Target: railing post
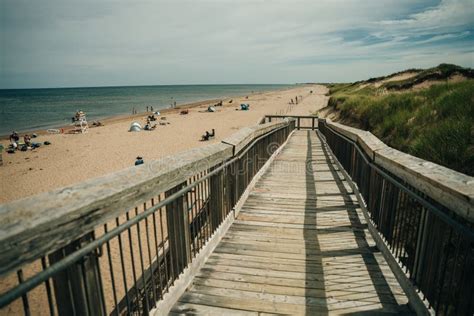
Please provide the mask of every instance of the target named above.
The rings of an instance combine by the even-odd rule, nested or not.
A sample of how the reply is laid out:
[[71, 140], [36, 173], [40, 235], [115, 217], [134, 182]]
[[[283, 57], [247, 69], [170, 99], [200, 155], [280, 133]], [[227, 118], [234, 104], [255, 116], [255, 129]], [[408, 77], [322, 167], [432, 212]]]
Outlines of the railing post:
[[[174, 262], [172, 263], [174, 268], [175, 276], [178, 276], [184, 269], [191, 260], [190, 238], [189, 221], [188, 208], [186, 200], [183, 195], [177, 198], [177, 199], [166, 206], [166, 211], [168, 226], [168, 237], [171, 256]], [[186, 182], [184, 182], [165, 192], [165, 198], [180, 190], [186, 186]]]
[[312, 130], [315, 130], [315, 119], [313, 116], [312, 121]]
[[300, 117], [297, 117], [297, 129], [300, 130]]
[[[59, 315], [105, 315], [105, 307], [104, 303], [103, 292], [97, 253], [93, 252], [75, 264], [56, 274], [53, 278], [54, 292]], [[93, 233], [91, 232], [61, 249], [54, 252], [48, 256], [50, 264], [53, 264], [62, 260], [62, 259], [93, 240]]]
[[268, 118], [270, 123], [271, 121], [272, 123], [272, 117], [270, 116]]
[[218, 172], [218, 173], [210, 177], [210, 212], [211, 234], [219, 225], [221, 220], [222, 204], [222, 172]]

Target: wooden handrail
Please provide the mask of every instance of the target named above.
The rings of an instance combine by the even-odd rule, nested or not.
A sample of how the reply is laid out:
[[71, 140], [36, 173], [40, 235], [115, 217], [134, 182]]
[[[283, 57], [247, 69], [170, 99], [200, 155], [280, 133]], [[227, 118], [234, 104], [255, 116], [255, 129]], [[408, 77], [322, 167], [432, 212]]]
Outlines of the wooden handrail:
[[265, 115], [265, 117], [280, 118], [318, 118], [318, 116], [314, 115]]
[[368, 131], [365, 131], [333, 122], [329, 119], [319, 119], [319, 121], [324, 122], [334, 130], [358, 143], [374, 163], [382, 167], [430, 197], [434, 200], [450, 209], [458, 215], [470, 222], [474, 222], [474, 177], [469, 176], [439, 165], [410, 155], [397, 150], [388, 146]]
[[5, 274], [48, 253], [61, 248], [97, 227], [106, 223], [145, 201], [187, 180], [190, 176], [210, 168], [230, 158], [257, 137], [268, 132], [289, 125], [288, 121], [269, 123], [246, 128], [229, 137], [223, 142], [189, 150], [139, 166], [130, 167], [121, 171], [70, 186], [0, 205], [0, 228], [0, 275]]

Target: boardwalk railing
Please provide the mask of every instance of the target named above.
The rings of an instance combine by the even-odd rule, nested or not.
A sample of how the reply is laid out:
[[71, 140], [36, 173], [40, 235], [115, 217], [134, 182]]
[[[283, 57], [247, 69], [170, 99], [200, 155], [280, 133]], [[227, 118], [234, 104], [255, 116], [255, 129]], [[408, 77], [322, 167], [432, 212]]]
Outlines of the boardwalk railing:
[[286, 119], [292, 119], [296, 120], [296, 124], [295, 128], [299, 130], [300, 129], [308, 129], [313, 130], [317, 128], [318, 126], [318, 117], [314, 115], [276, 115], [271, 114], [273, 115], [266, 115], [262, 118], [261, 123], [265, 123], [285, 120]]
[[474, 214], [474, 182], [473, 178], [398, 151], [387, 146], [370, 133], [322, 119], [319, 119], [319, 130], [324, 136], [330, 148], [361, 194], [372, 223], [416, 290], [420, 292], [421, 297], [439, 315], [474, 315], [474, 232], [473, 228]]
[[261, 122], [264, 123], [270, 122], [281, 121], [286, 119], [291, 118], [296, 120], [296, 129], [300, 130], [300, 129], [304, 130], [305, 129], [315, 130], [317, 128], [318, 118], [317, 116], [299, 115], [266, 115], [262, 120]]
[[32, 312], [66, 315], [148, 314], [210, 241], [223, 222], [231, 213], [253, 177], [277, 148], [284, 142], [295, 127], [295, 120], [286, 120], [245, 128], [221, 142], [186, 152], [72, 186], [5, 204], [0, 206], [0, 308], [0, 312], [16, 314], [22, 310], [27, 316]]

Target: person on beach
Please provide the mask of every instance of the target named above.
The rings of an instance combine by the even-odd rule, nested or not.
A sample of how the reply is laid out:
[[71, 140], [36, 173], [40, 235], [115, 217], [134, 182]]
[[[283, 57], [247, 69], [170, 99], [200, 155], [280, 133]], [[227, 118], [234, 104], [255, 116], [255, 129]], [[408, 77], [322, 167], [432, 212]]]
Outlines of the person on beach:
[[26, 146], [31, 147], [32, 143], [31, 145], [31, 139], [29, 135], [27, 134], [25, 135], [24, 136], [24, 142]]
[[152, 105], [151, 108], [151, 112], [155, 111], [154, 110]]
[[138, 156], [137, 158], [136, 156], [135, 166], [136, 166], [140, 165], [144, 163], [144, 161], [142, 157]]
[[148, 108], [150, 107], [146, 106], [146, 112], [150, 112], [148, 110], [150, 109]]
[[9, 138], [10, 142], [13, 147], [14, 148], [16, 149], [18, 147], [18, 143], [20, 138], [16, 131], [13, 131]]

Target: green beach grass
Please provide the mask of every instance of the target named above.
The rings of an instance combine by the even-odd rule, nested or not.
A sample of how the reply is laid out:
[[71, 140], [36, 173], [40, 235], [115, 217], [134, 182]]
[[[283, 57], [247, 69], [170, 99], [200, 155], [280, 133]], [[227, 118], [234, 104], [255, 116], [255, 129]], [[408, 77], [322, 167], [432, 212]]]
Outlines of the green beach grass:
[[[387, 89], [375, 88], [371, 85], [364, 87], [359, 84], [335, 84], [329, 85], [330, 95], [329, 105], [338, 110], [341, 118], [344, 122], [370, 131], [388, 145], [402, 151], [447, 167], [469, 175], [474, 176], [474, 80], [468, 79], [462, 82], [437, 84], [423, 90], [418, 91], [397, 89], [397, 92], [387, 92]], [[393, 86], [394, 82], [388, 82], [384, 84]], [[410, 80], [403, 80], [405, 85]]]

